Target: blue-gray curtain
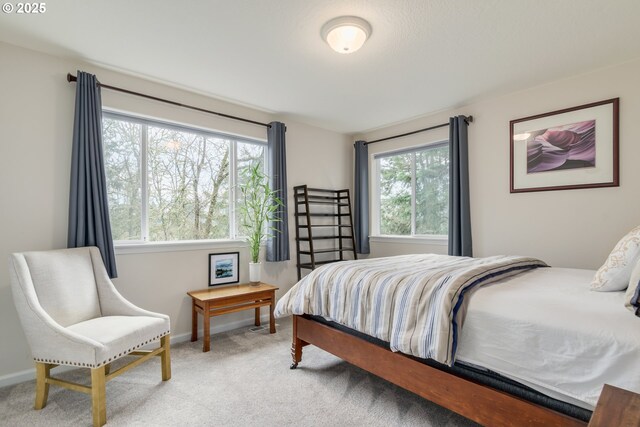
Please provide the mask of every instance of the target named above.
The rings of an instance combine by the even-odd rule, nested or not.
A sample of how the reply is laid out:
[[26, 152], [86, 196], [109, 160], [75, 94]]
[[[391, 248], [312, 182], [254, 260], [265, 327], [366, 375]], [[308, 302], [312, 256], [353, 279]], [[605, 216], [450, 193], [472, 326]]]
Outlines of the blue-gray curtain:
[[95, 76], [78, 70], [77, 76], [70, 184], [68, 242], [68, 248], [91, 246], [97, 246], [100, 250], [107, 272], [111, 278], [117, 277], [117, 273], [109, 215], [102, 145], [102, 117], [101, 94], [99, 84]]
[[355, 149], [354, 186], [354, 228], [356, 248], [356, 252], [362, 254], [370, 254], [369, 235], [369, 171], [368, 148], [365, 141], [356, 141], [354, 145]]
[[290, 260], [288, 224], [287, 193], [286, 158], [286, 147], [285, 140], [286, 126], [280, 122], [271, 122], [267, 132], [268, 144], [267, 154], [268, 160], [268, 171], [272, 190], [277, 191], [277, 195], [282, 201], [284, 206], [275, 213], [279, 221], [274, 221], [269, 225], [278, 231], [272, 231], [272, 235], [267, 242], [267, 248], [266, 259], [269, 263]]
[[450, 154], [449, 213], [448, 255], [465, 256], [472, 256], [472, 237], [471, 232], [470, 209], [468, 159], [468, 139], [467, 128], [468, 124], [465, 116], [450, 117], [449, 130]]

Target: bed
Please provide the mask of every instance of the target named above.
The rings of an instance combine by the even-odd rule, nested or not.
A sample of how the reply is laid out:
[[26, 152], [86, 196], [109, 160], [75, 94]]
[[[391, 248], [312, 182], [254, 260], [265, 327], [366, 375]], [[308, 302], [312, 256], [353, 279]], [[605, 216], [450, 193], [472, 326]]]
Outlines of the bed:
[[[478, 261], [488, 272], [479, 273], [477, 264], [471, 265], [471, 273], [462, 275], [462, 282], [453, 285], [454, 292], [441, 290], [440, 285], [461, 269], [456, 265], [426, 280], [432, 282], [432, 289], [420, 291], [420, 300], [401, 308], [403, 312], [426, 310], [424, 300], [434, 301], [438, 292], [456, 296], [443, 310], [450, 318], [452, 325], [447, 338], [439, 337], [440, 342], [448, 342], [444, 352], [430, 349], [413, 336], [426, 334], [421, 330], [406, 340], [406, 334], [394, 335], [393, 331], [403, 329], [392, 325], [401, 317], [388, 315], [385, 321], [372, 322], [381, 291], [381, 281], [407, 273], [390, 286], [401, 290], [382, 307], [401, 306], [403, 290], [410, 288], [410, 272], [422, 264], [449, 264], [453, 258], [434, 255], [412, 255], [375, 260], [351, 261], [324, 266], [311, 273], [281, 298], [276, 308], [276, 316], [293, 315], [292, 368], [301, 362], [302, 346], [313, 344], [349, 362], [477, 422], [486, 425], [586, 425], [602, 388], [607, 383], [640, 393], [640, 337], [637, 318], [624, 307], [624, 292], [593, 292], [588, 289], [595, 271], [546, 267], [540, 260], [517, 257], [492, 257], [488, 262]], [[415, 270], [420, 278], [430, 277], [432, 268], [427, 271]], [[447, 335], [446, 327], [443, 332], [430, 335]]]

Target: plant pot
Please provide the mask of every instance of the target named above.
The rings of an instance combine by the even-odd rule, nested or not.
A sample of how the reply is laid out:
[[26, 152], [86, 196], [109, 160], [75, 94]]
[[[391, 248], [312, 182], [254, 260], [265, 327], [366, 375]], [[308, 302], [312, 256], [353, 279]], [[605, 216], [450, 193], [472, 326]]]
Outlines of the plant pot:
[[259, 283], [261, 279], [261, 262], [253, 263], [255, 262], [250, 262], [249, 265], [249, 279], [251, 284], [257, 286]]

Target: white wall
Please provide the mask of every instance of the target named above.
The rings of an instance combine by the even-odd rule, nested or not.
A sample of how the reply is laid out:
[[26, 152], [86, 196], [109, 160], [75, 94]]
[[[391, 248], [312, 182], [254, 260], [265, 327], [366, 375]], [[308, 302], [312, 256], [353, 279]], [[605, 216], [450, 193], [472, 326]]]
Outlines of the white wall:
[[[33, 366], [29, 350], [14, 308], [8, 279], [7, 260], [10, 253], [29, 250], [42, 250], [66, 247], [70, 157], [73, 121], [75, 85], [66, 82], [65, 75], [78, 69], [94, 73], [105, 83], [263, 122], [280, 120], [286, 123], [288, 184], [290, 196], [294, 185], [303, 184], [329, 188], [345, 188], [351, 185], [351, 145], [347, 136], [288, 120], [286, 116], [278, 116], [82, 63], [63, 59], [0, 43], [0, 203], [0, 284], [0, 371], [0, 385], [27, 377]], [[244, 244], [223, 248], [151, 253], [117, 254], [119, 278], [113, 282], [124, 296], [144, 308], [169, 314], [172, 322], [172, 333], [176, 336], [190, 332], [190, 302], [185, 292], [206, 287], [208, 254], [212, 252], [241, 251], [241, 281], [248, 280], [248, 253]], [[263, 128], [105, 90], [103, 90], [103, 106], [231, 133], [267, 139]], [[279, 296], [296, 282], [293, 217], [289, 219], [292, 261], [266, 264], [263, 280], [280, 286]], [[213, 331], [253, 322], [252, 312], [247, 311], [215, 318], [212, 322]]]
[[[617, 240], [640, 223], [640, 143], [636, 126], [640, 112], [640, 60], [636, 60], [504, 96], [496, 97], [360, 135], [358, 139], [371, 140], [447, 122], [449, 117], [457, 114], [473, 115], [474, 121], [469, 127], [471, 212], [474, 255], [518, 254], [536, 256], [555, 266], [596, 269], [602, 263]], [[620, 97], [620, 187], [509, 194], [509, 120], [616, 97]], [[401, 146], [415, 145], [447, 138], [448, 132], [445, 128], [391, 141], [370, 145], [371, 153]], [[414, 252], [421, 247], [423, 252], [442, 252], [442, 247], [421, 246], [372, 242], [372, 257]]]

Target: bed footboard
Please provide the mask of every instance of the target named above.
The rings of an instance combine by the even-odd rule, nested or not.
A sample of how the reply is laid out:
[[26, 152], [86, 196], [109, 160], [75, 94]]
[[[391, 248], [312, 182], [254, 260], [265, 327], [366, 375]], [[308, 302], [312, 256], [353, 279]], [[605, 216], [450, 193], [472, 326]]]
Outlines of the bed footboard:
[[312, 344], [348, 362], [437, 404], [483, 425], [501, 427], [524, 425], [531, 427], [569, 427], [586, 426], [585, 422], [560, 413], [512, 395], [440, 370], [422, 363], [401, 353], [396, 353], [344, 332], [302, 316], [293, 315], [292, 369], [296, 368], [301, 359], [303, 346]]

